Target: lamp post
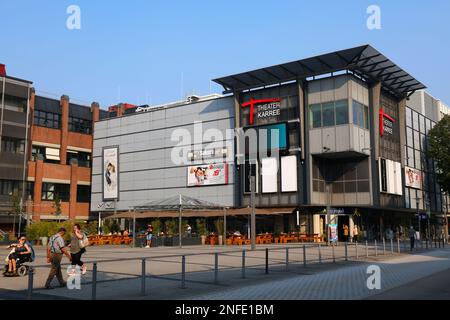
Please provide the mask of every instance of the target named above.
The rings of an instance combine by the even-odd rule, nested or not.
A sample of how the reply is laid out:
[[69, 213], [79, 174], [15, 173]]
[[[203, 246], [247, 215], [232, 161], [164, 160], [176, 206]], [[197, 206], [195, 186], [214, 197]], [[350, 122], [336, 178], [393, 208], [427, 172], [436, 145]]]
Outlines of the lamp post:
[[330, 187], [331, 183], [330, 182], [326, 182], [327, 199], [326, 216], [326, 227], [327, 241], [328, 247], [330, 244], [330, 220], [331, 202], [331, 198]]

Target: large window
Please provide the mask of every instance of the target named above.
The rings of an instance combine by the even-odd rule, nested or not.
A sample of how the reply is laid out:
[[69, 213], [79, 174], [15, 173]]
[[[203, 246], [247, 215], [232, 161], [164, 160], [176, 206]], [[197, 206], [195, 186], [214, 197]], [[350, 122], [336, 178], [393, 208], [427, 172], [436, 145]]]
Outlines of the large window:
[[78, 185], [77, 188], [77, 202], [88, 203], [90, 202], [91, 189], [90, 186]]
[[35, 110], [34, 115], [34, 125], [50, 128], [56, 129], [60, 129], [61, 127], [61, 115], [59, 114], [48, 112], [37, 110]]
[[8, 137], [2, 137], [1, 144], [1, 152], [14, 153], [23, 154], [25, 151], [25, 141], [21, 139], [12, 138]]
[[63, 201], [70, 201], [70, 186], [71, 185], [67, 184], [42, 183], [42, 200], [46, 200], [51, 201], [55, 200], [56, 195], [58, 195], [60, 200]]
[[348, 124], [348, 105], [347, 100], [341, 100], [337, 101], [333, 101], [320, 104], [313, 104], [309, 106], [310, 128], [328, 127], [338, 125]]
[[0, 195], [5, 196], [19, 195], [22, 188], [22, 182], [17, 180], [0, 180]]
[[90, 168], [91, 166], [91, 154], [89, 153], [84, 152], [68, 151], [67, 154], [67, 165], [70, 165], [72, 160], [72, 159], [76, 159], [79, 165], [77, 166]]
[[353, 124], [365, 129], [369, 129], [368, 108], [368, 107], [354, 100], [352, 105], [353, 107]]
[[69, 130], [73, 132], [76, 132], [86, 134], [91, 134], [92, 130], [92, 125], [90, 120], [83, 119], [74, 117], [69, 117]]

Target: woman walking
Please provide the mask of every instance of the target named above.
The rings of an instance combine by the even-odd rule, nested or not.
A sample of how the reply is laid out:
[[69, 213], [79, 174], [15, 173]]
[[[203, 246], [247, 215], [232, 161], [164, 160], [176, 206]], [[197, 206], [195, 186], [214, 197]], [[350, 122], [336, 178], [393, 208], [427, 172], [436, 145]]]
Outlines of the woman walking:
[[73, 232], [71, 237], [71, 241], [70, 248], [72, 260], [72, 271], [77, 265], [81, 268], [83, 276], [85, 274], [87, 269], [83, 262], [81, 261], [81, 257], [86, 251], [85, 247], [86, 247], [88, 242], [87, 237], [81, 230], [80, 224], [75, 224], [73, 227]]

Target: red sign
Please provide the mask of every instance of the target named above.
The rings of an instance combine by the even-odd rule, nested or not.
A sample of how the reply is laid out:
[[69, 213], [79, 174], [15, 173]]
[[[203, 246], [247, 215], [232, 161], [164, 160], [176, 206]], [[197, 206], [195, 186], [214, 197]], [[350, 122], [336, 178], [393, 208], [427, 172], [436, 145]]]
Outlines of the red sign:
[[252, 124], [253, 124], [254, 120], [255, 106], [258, 105], [264, 104], [277, 103], [281, 102], [281, 99], [277, 98], [267, 99], [254, 100], [256, 99], [251, 98], [250, 101], [246, 102], [242, 104], [242, 107], [246, 107], [250, 106], [250, 119], [249, 123]]
[[391, 122], [391, 124], [396, 122], [395, 120], [384, 112], [383, 108], [380, 108], [380, 112], [379, 115], [380, 117], [379, 121], [380, 131], [380, 135], [382, 138], [385, 132], [385, 131], [390, 133], [391, 135], [392, 133], [392, 127], [393, 126], [389, 127], [389, 123], [385, 123], [385, 120], [387, 120]]

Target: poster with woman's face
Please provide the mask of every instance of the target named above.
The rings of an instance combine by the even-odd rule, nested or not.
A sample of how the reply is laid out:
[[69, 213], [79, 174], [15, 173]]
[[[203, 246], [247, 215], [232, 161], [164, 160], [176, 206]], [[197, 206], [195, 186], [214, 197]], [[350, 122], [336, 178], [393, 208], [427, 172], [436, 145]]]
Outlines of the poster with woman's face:
[[118, 198], [118, 147], [112, 147], [108, 148], [104, 148], [103, 151], [103, 199], [108, 200], [113, 200]]
[[188, 180], [187, 182], [188, 186], [219, 185], [228, 183], [228, 174], [227, 165], [224, 163], [220, 163], [218, 164], [214, 164], [194, 166], [188, 167]]

